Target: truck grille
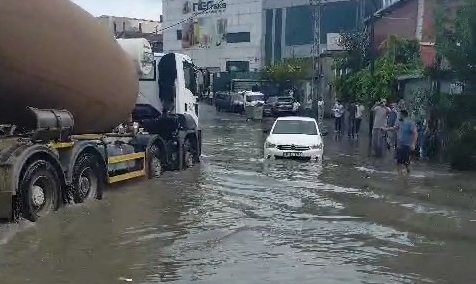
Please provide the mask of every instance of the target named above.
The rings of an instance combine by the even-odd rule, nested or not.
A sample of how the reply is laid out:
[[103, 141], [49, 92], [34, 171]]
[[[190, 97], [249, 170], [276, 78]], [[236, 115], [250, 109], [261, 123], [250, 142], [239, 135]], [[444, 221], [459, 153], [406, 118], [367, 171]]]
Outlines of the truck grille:
[[276, 147], [280, 150], [300, 151], [305, 151], [310, 149], [310, 147], [308, 146], [289, 145], [288, 145], [279, 145]]

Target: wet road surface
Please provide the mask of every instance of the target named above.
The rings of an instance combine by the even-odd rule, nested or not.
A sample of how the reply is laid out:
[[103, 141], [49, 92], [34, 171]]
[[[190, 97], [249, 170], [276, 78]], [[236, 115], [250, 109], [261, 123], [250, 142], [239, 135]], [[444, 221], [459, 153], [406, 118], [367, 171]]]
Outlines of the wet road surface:
[[162, 283], [447, 283], [476, 283], [476, 224], [475, 179], [470, 175], [450, 173], [444, 169], [417, 165], [410, 179], [399, 179], [390, 163], [373, 160], [367, 157], [367, 146], [345, 140], [337, 141], [331, 136], [326, 137], [324, 164], [290, 161], [262, 161], [262, 147], [265, 136], [260, 123], [247, 122], [239, 115], [216, 113], [210, 106], [203, 106], [204, 155], [201, 165], [185, 172], [167, 173], [159, 180], [130, 183], [109, 189], [104, 200], [65, 208], [34, 223], [25, 222], [0, 226], [0, 283]]

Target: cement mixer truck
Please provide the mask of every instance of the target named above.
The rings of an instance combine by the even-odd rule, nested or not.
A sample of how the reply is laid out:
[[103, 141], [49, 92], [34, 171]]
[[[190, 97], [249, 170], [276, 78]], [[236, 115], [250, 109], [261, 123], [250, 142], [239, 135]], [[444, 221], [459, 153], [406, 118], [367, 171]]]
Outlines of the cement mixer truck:
[[201, 132], [198, 121], [197, 86], [197, 70], [188, 56], [174, 53], [154, 55], [146, 39], [129, 39], [117, 40], [97, 23], [95, 18], [68, 0], [49, 0], [47, 6], [41, 1], [0, 0], [0, 27], [10, 27], [0, 29], [0, 132], [0, 219], [17, 220], [22, 217], [34, 221], [68, 203], [82, 203], [89, 199], [101, 199], [106, 185], [138, 178], [156, 178], [165, 170], [183, 170], [199, 163], [201, 152]]

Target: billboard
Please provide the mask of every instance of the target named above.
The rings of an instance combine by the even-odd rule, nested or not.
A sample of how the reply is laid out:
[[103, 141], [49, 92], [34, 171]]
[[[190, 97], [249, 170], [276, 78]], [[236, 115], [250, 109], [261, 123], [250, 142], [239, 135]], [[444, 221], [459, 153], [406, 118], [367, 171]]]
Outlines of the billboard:
[[182, 48], [190, 48], [194, 47], [203, 48], [220, 47], [226, 40], [225, 36], [227, 32], [227, 19], [219, 17], [210, 17], [195, 18], [189, 20], [183, 24], [182, 29]]

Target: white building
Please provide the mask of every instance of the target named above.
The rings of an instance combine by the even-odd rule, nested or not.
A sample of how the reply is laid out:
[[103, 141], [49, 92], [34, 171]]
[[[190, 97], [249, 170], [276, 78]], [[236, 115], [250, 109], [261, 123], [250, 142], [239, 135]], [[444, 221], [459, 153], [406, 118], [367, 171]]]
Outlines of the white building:
[[163, 0], [163, 13], [164, 17], [163, 28], [164, 50], [168, 52], [178, 52], [188, 54], [198, 66], [209, 68], [212, 72], [223, 71], [256, 71], [261, 68], [263, 64], [262, 60], [263, 20], [263, 0]]
[[160, 33], [161, 28], [162, 24], [161, 21], [157, 21], [144, 19], [131, 18], [123, 17], [117, 17], [104, 15], [97, 18], [103, 26], [106, 26], [112, 33], [116, 35], [120, 33], [127, 32], [137, 32], [147, 34], [153, 34]]

